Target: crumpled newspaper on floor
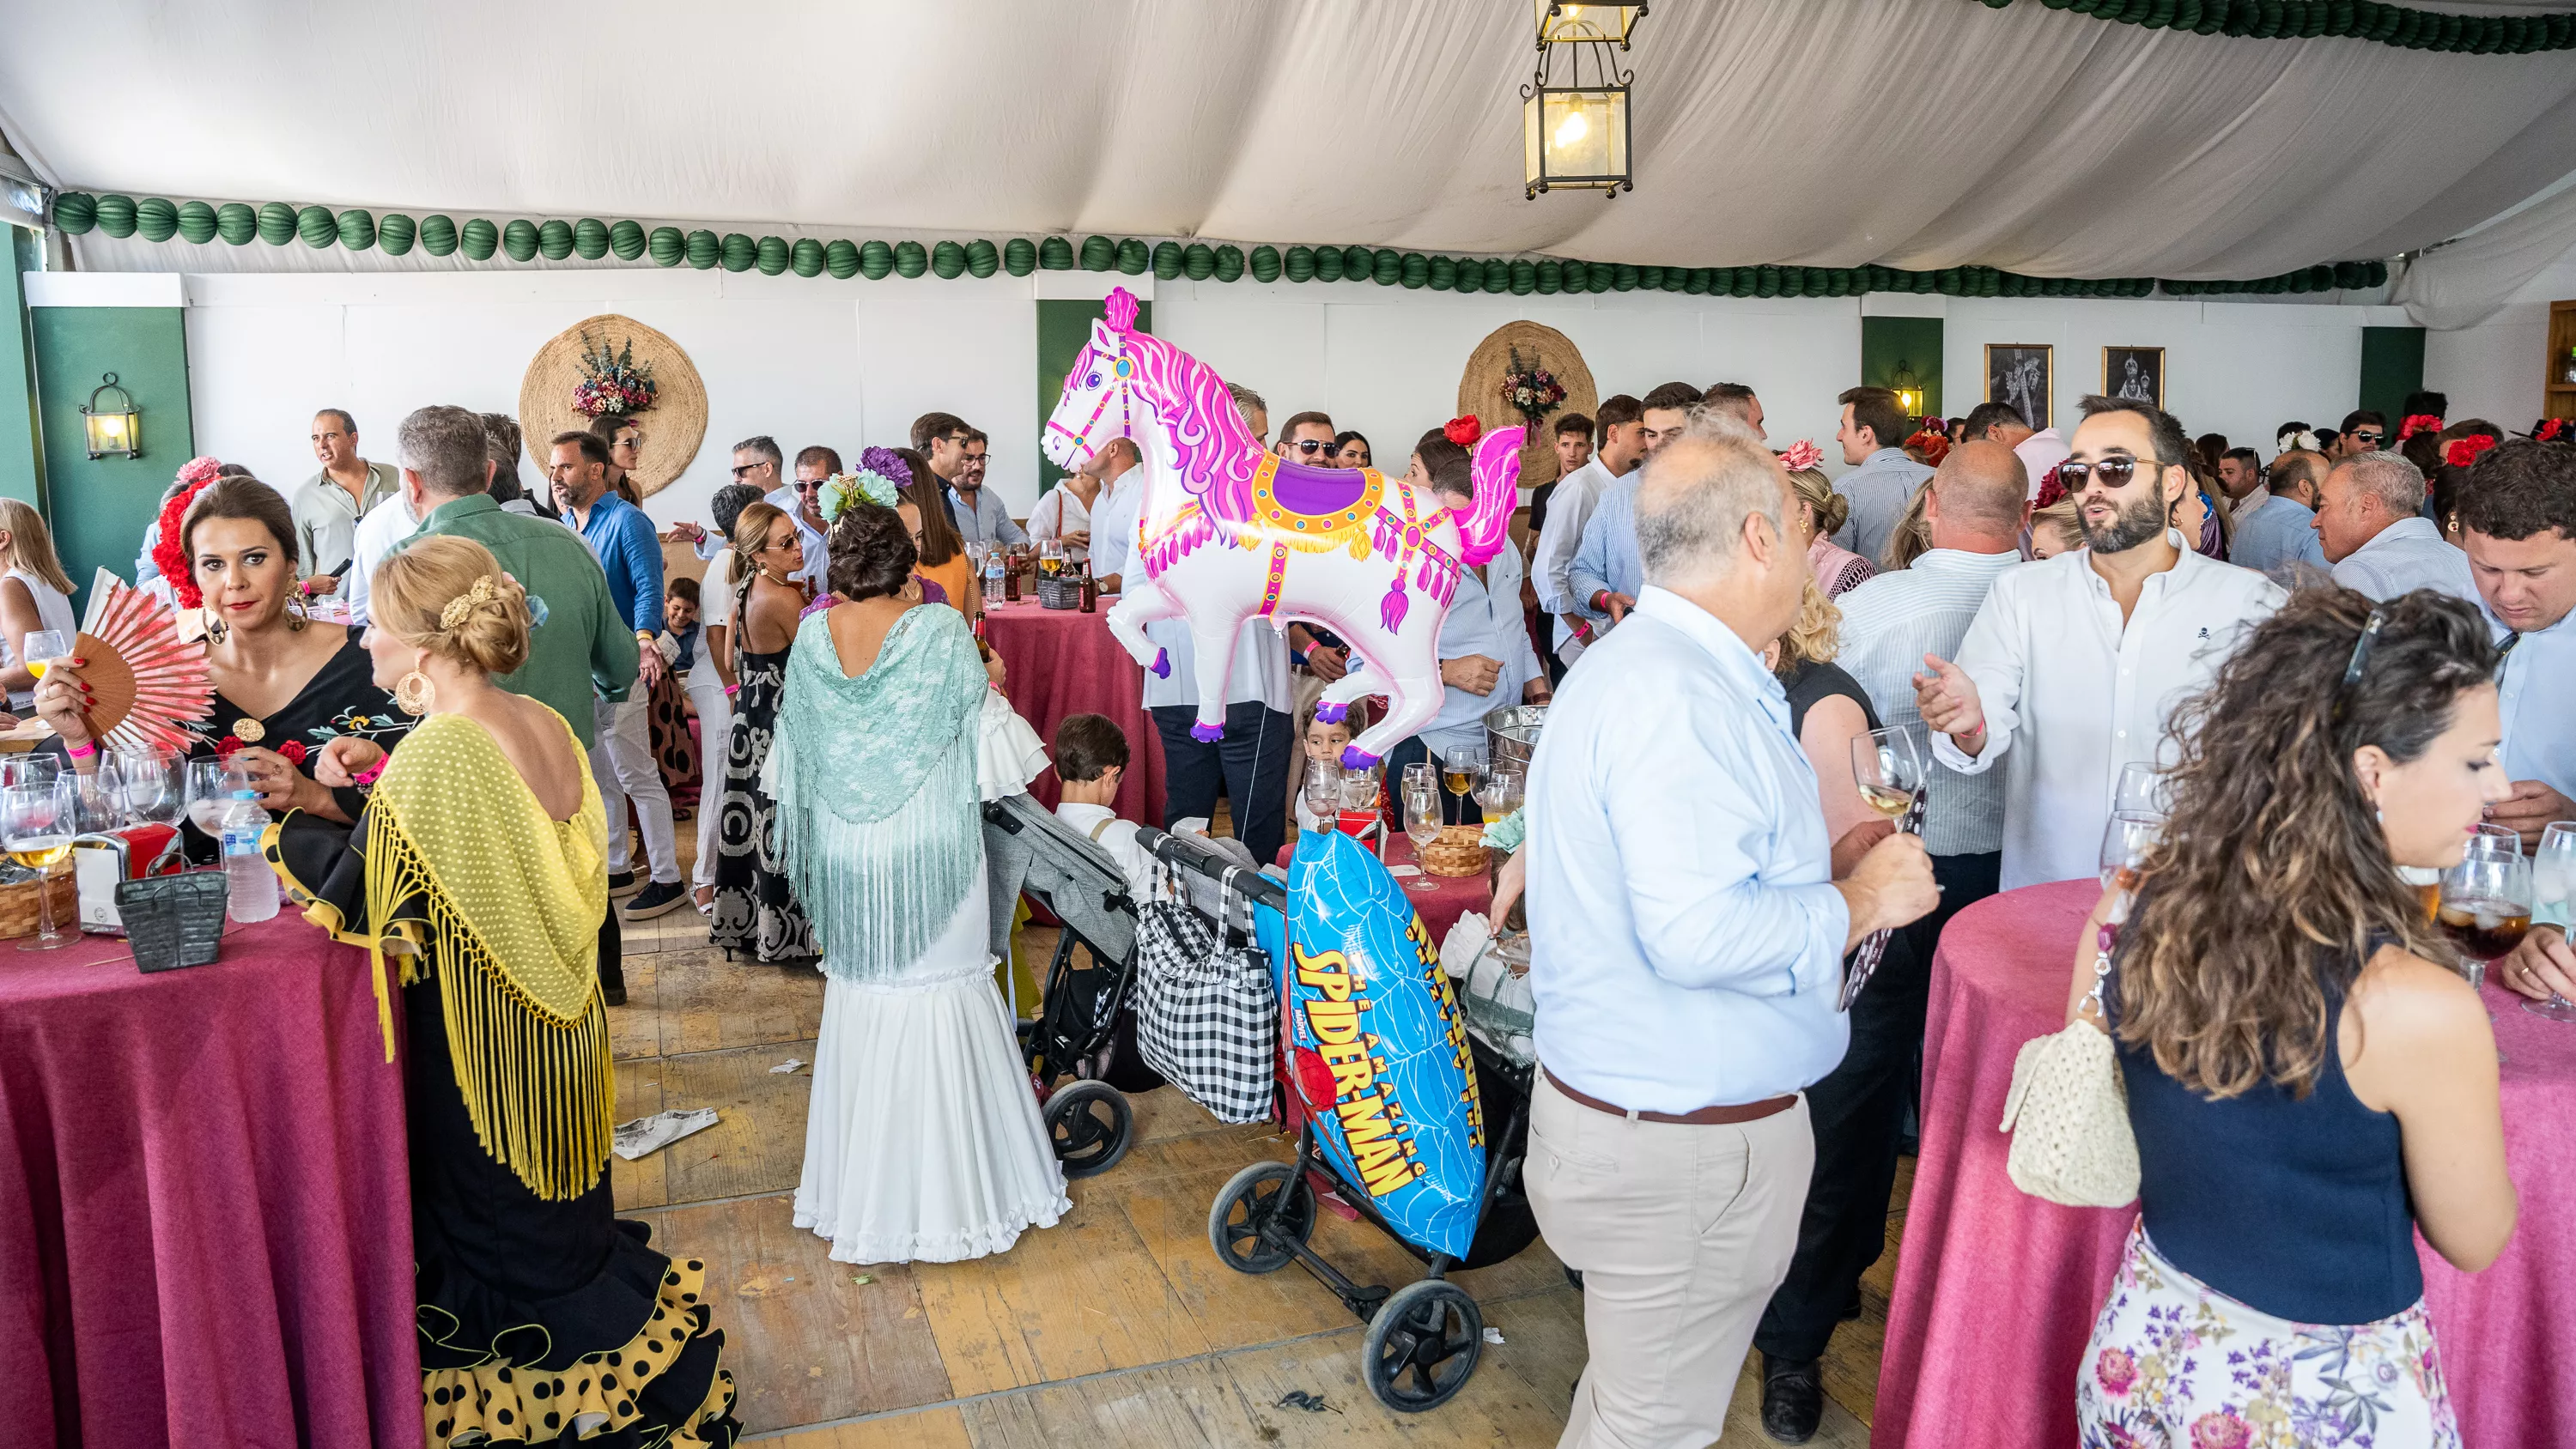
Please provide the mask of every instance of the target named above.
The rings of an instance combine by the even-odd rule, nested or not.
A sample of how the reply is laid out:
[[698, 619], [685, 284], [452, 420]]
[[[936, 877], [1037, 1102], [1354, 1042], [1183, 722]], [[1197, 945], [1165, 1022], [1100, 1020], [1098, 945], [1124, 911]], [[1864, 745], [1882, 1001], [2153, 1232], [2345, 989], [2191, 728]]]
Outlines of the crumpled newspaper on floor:
[[669, 1110], [619, 1125], [614, 1130], [613, 1151], [621, 1158], [632, 1161], [659, 1150], [683, 1138], [716, 1125], [720, 1116], [715, 1109]]

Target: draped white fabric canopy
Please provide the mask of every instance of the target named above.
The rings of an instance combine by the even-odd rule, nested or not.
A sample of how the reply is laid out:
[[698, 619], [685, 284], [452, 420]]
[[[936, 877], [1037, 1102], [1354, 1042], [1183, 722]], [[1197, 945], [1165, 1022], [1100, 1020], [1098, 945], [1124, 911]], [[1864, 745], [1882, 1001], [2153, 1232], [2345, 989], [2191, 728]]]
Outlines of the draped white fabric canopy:
[[[2262, 40], [2149, 29], [2023, 3], [1999, 10], [1973, 0], [1670, 0], [1640, 25], [1634, 65], [1635, 193], [1522, 196], [1519, 96], [1534, 60], [1527, 0], [740, 0], [721, 6], [572, 7], [494, 0], [399, 6], [92, 0], [14, 7], [0, 56], [0, 129], [53, 182], [89, 191], [496, 215], [664, 219], [831, 235], [1115, 235], [1348, 244], [1676, 265], [1991, 266], [2043, 276], [2250, 279], [2324, 261], [2385, 257], [2457, 236], [2556, 183], [2576, 153], [2576, 53], [2449, 56], [2344, 39]], [[423, 256], [190, 246], [187, 269], [455, 265]], [[2515, 257], [2563, 252], [2576, 238], [2576, 205], [2541, 204], [2509, 220]], [[91, 266], [174, 267], [151, 243], [89, 235], [80, 244]]]

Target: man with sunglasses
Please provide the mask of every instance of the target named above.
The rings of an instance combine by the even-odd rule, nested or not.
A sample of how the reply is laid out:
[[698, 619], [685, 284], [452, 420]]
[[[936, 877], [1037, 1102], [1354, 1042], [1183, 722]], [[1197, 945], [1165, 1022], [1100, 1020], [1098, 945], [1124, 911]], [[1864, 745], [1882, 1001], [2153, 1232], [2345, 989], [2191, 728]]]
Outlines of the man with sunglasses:
[[[962, 538], [969, 542], [1019, 544], [1027, 542], [1027, 532], [1011, 518], [1006, 504], [983, 486], [984, 473], [976, 443], [985, 436], [958, 417], [942, 412], [932, 412], [915, 419], [911, 431], [912, 446], [924, 456], [947, 498], [953, 520]], [[970, 468], [970, 454], [976, 457]]]
[[1952, 662], [1928, 653], [1914, 683], [1938, 762], [1964, 774], [2007, 769], [2000, 888], [2093, 876], [2122, 766], [2156, 759], [2169, 715], [2179, 698], [2204, 685], [2251, 625], [2276, 610], [2287, 595], [2261, 574], [2200, 556], [2172, 528], [2173, 512], [2191, 484], [2189, 436], [2172, 416], [2143, 401], [2087, 397], [2060, 477], [2077, 507], [2086, 547], [1999, 575]]
[[[1290, 626], [1288, 634], [1292, 665], [1304, 671], [1307, 679], [1296, 687], [1296, 701], [1300, 715], [1319, 696], [1323, 686], [1341, 678], [1348, 671], [1349, 649], [1335, 635], [1301, 623]], [[1282, 425], [1275, 451], [1283, 461], [1317, 468], [1338, 468], [1337, 431], [1328, 414], [1309, 410], [1293, 415]]]
[[2370, 410], [2355, 410], [2343, 419], [2331, 456], [2338, 460], [2379, 451], [2384, 447], [2388, 436], [2388, 425], [2383, 414]]
[[1293, 415], [1282, 425], [1275, 450], [1282, 460], [1320, 468], [1335, 468], [1339, 466], [1336, 456], [1336, 432], [1332, 421], [1326, 413], [1310, 411]]
[[794, 576], [818, 595], [828, 587], [828, 523], [820, 509], [820, 487], [826, 480], [842, 471], [842, 461], [836, 450], [822, 445], [809, 445], [797, 455], [793, 481], [768, 493], [763, 500], [787, 513], [799, 532], [805, 562]]

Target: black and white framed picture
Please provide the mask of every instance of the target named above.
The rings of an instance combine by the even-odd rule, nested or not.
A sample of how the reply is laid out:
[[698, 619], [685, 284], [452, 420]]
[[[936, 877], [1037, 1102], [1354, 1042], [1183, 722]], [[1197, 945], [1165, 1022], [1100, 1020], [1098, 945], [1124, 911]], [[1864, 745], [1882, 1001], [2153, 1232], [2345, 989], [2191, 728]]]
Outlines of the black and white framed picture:
[[2053, 391], [2053, 347], [2045, 344], [1988, 344], [1985, 349], [1986, 367], [1986, 402], [2002, 402], [2012, 407], [2032, 428], [2043, 431], [2049, 428]]
[[2103, 350], [2102, 396], [2145, 402], [2162, 409], [2165, 384], [2165, 349], [2161, 347], [2106, 346]]

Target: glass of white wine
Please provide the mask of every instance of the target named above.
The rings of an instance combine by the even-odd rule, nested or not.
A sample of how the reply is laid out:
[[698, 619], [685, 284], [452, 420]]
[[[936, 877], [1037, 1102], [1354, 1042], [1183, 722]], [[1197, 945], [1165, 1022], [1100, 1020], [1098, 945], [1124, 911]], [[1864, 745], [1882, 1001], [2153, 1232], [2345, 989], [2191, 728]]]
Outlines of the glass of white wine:
[[1459, 798], [1462, 814], [1464, 802], [1485, 774], [1487, 766], [1487, 752], [1483, 745], [1467, 745], [1452, 748], [1444, 753], [1442, 763], [1443, 783], [1447, 792]]
[[[1409, 767], [1403, 781], [1403, 806], [1406, 834], [1413, 845], [1417, 868], [1423, 851], [1439, 837], [1443, 828], [1440, 789], [1436, 779], [1427, 772], [1418, 776]], [[1437, 885], [1422, 873], [1408, 883], [1408, 889], [1421, 893], [1436, 891]]]
[[22, 637], [20, 657], [32, 674], [40, 679], [51, 664], [68, 658], [71, 651], [68, 637], [60, 630], [48, 629], [28, 632]]
[[1920, 752], [1909, 729], [1901, 727], [1875, 729], [1854, 738], [1851, 745], [1855, 780], [1864, 802], [1875, 812], [1892, 821], [1902, 822], [1923, 787], [1924, 768]]
[[38, 873], [40, 930], [36, 936], [18, 947], [22, 950], [53, 950], [71, 943], [72, 935], [56, 930], [48, 881], [51, 869], [68, 855], [74, 833], [77, 795], [74, 780], [59, 777], [48, 784], [13, 785], [0, 790], [0, 841], [13, 861]]

